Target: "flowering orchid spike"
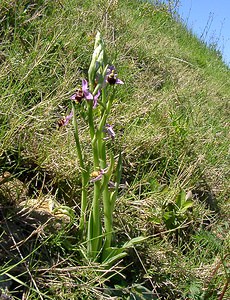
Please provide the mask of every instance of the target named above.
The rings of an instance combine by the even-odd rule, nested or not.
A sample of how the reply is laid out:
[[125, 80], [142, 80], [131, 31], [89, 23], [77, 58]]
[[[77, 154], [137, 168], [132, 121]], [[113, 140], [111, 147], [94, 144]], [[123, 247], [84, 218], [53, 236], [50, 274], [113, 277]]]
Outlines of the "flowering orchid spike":
[[114, 66], [110, 66], [107, 70], [106, 79], [105, 77], [106, 82], [110, 84], [110, 85], [119, 84], [123, 84], [125, 83], [118, 78], [116, 77], [118, 76], [116, 72], [115, 74], [115, 68]]
[[79, 103], [81, 103], [82, 99], [91, 100], [93, 100], [93, 95], [89, 92], [88, 88], [88, 84], [87, 80], [83, 79], [82, 82], [82, 87], [80, 87], [76, 90], [75, 94], [74, 94], [69, 98], [72, 100], [74, 100], [78, 102]]

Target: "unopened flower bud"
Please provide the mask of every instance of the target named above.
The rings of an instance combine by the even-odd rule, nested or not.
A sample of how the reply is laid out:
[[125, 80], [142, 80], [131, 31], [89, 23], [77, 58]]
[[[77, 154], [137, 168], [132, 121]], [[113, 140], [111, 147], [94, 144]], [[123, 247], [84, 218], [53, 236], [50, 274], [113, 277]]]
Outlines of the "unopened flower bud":
[[186, 202], [188, 200], [192, 200], [193, 196], [192, 191], [188, 191], [185, 197]]

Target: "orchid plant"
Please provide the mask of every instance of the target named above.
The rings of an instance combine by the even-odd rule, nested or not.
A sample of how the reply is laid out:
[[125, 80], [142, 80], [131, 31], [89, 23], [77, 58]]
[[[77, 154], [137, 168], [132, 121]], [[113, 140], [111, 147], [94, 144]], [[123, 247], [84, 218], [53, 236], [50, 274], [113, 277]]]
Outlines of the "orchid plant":
[[[114, 141], [116, 136], [112, 126], [107, 121], [114, 100], [116, 89], [116, 85], [123, 85], [124, 83], [118, 76], [115, 67], [107, 65], [107, 57], [105, 53], [105, 45], [100, 33], [98, 32], [95, 39], [95, 43], [92, 58], [88, 72], [88, 81], [84, 78], [81, 85], [71, 97], [72, 103], [72, 111], [63, 121], [61, 125], [67, 125], [72, 117], [74, 128], [74, 134], [82, 181], [81, 200], [81, 211], [80, 216], [79, 231], [83, 240], [87, 246], [87, 257], [95, 261], [105, 262], [110, 264], [126, 255], [126, 248], [132, 246], [134, 242], [138, 242], [143, 238], [137, 238], [130, 241], [122, 247], [118, 248], [113, 245], [113, 215], [115, 203], [121, 178], [122, 162], [121, 154], [118, 155], [117, 161], [108, 147], [108, 140]], [[84, 156], [84, 150], [81, 143], [78, 130], [78, 116], [83, 116], [88, 125], [91, 142], [93, 160], [91, 172], [86, 162]], [[89, 196], [89, 189], [93, 184], [93, 200]], [[84, 115], [78, 112], [84, 110]]]

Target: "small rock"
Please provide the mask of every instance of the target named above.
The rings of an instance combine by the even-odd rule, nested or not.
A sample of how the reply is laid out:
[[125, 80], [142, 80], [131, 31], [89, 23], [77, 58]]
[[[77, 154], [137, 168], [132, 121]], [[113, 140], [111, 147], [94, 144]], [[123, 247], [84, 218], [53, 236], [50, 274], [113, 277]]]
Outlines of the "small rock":
[[0, 204], [9, 205], [16, 205], [21, 202], [25, 200], [28, 193], [28, 189], [26, 185], [21, 181], [13, 176], [11, 173], [6, 171], [0, 177], [0, 196], [3, 200], [4, 201]]

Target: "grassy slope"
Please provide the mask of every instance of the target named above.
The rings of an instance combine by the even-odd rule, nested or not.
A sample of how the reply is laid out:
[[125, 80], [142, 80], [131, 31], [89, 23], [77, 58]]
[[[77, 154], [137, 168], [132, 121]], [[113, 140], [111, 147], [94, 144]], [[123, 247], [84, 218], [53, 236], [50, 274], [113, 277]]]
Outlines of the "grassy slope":
[[[80, 183], [71, 125], [58, 131], [56, 127], [57, 120], [69, 111], [69, 98], [83, 74], [81, 70], [88, 67], [96, 31], [100, 30], [104, 36], [108, 52], [119, 72], [120, 78], [125, 81], [125, 87], [119, 89], [111, 120], [118, 134], [116, 148], [122, 147], [124, 162], [123, 180], [129, 184], [128, 190], [118, 200], [115, 224], [121, 240], [131, 236], [161, 234], [156, 238], [149, 238], [147, 242], [139, 247], [125, 260], [124, 265], [134, 261], [140, 270], [132, 273], [128, 267], [124, 272], [130, 280], [122, 283], [130, 288], [137, 282], [156, 293], [156, 298], [183, 299], [201, 296], [204, 288], [211, 291], [208, 299], [216, 299], [216, 293], [220, 293], [226, 279], [223, 270], [219, 269], [219, 277], [214, 276], [208, 289], [208, 281], [220, 256], [228, 252], [227, 237], [229, 204], [227, 187], [228, 163], [228, 101], [230, 93], [229, 70], [214, 51], [202, 44], [181, 25], [173, 20], [166, 10], [136, 1], [66, 1], [35, 1], [33, 6], [22, 0], [17, 6], [10, 1], [3, 0], [0, 5], [4, 8], [1, 16], [2, 24], [0, 57], [2, 65], [1, 71], [0, 132], [0, 172], [7, 170], [30, 186], [34, 196], [40, 195], [42, 182], [46, 185], [45, 191], [56, 195], [58, 202], [77, 206]], [[91, 291], [95, 292], [99, 284], [103, 285], [103, 279], [89, 268], [85, 271], [72, 272], [73, 283], [68, 287], [68, 278], [64, 270], [57, 282], [51, 280], [58, 275], [50, 273], [48, 282], [53, 285], [49, 292], [53, 299], [75, 299], [77, 292], [80, 299], [90, 297]], [[184, 235], [177, 237], [170, 233], [164, 233], [167, 227], [161, 218], [163, 212], [181, 189], [195, 191], [194, 207], [181, 223], [191, 222], [184, 228]], [[62, 242], [65, 231], [58, 237], [53, 237], [48, 243], [52, 255], [58, 252], [64, 260], [69, 254]], [[76, 259], [77, 255], [61, 266], [89, 265]], [[41, 291], [47, 291], [47, 287], [37, 274], [33, 274]], [[82, 134], [86, 147], [88, 138], [83, 125]], [[38, 299], [37, 292], [30, 290], [30, 299]], [[52, 263], [47, 253], [47, 267]], [[156, 216], [161, 222], [156, 226]], [[75, 286], [74, 281], [82, 285]], [[68, 290], [68, 297], [63, 296]]]

